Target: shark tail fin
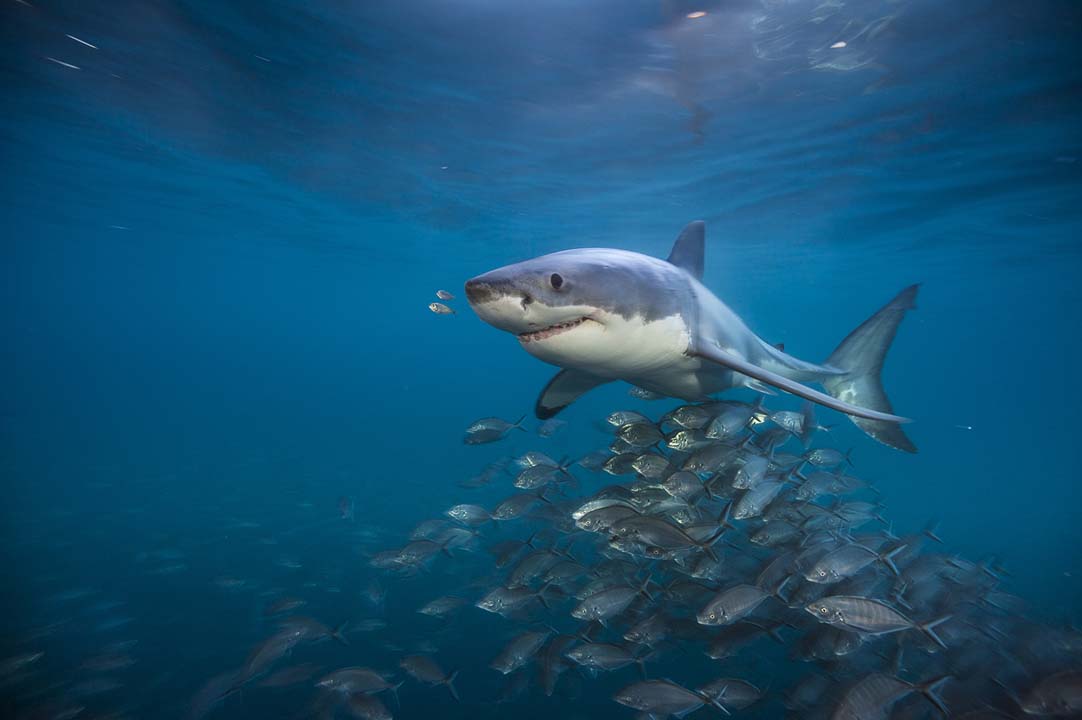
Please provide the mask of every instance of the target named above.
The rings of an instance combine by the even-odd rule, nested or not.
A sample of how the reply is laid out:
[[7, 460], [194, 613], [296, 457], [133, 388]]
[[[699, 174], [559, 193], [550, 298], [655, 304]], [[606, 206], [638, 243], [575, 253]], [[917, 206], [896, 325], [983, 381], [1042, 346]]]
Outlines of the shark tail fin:
[[[880, 376], [887, 352], [907, 311], [914, 308], [919, 285], [911, 285], [900, 292], [897, 296], [848, 335], [827, 359], [826, 364], [844, 370], [845, 374], [823, 380], [823, 384], [829, 394], [835, 398], [861, 407], [888, 413], [894, 413], [891, 404], [882, 386]], [[869, 436], [888, 446], [907, 452], [916, 453], [917, 449], [898, 423], [854, 417], [850, 419]]]

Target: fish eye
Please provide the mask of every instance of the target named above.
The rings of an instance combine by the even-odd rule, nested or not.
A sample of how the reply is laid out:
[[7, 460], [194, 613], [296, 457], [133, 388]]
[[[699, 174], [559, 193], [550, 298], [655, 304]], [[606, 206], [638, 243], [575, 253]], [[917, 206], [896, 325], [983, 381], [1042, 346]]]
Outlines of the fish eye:
[[559, 290], [564, 283], [563, 277], [558, 273], [552, 273], [549, 279], [551, 285], [553, 289]]
[[823, 606], [819, 608], [819, 612], [824, 615], [828, 614], [828, 608], [824, 606]]
[[711, 620], [715, 620], [718, 618], [717, 617], [716, 613], [712, 613], [709, 615], [709, 619]]

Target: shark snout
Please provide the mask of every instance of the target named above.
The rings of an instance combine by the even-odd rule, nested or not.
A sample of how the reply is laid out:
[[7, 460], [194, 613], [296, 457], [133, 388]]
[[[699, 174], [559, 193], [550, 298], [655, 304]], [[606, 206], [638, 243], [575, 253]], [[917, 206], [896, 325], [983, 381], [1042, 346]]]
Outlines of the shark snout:
[[482, 320], [502, 330], [514, 333], [519, 333], [530, 330], [534, 324], [527, 316], [527, 311], [532, 308], [533, 298], [527, 293], [517, 288], [514, 282], [491, 272], [471, 279], [465, 283], [465, 292], [469, 304]]
[[512, 298], [519, 303], [523, 298], [530, 298], [529, 294], [520, 289], [512, 280], [494, 275], [494, 273], [488, 273], [468, 280], [465, 285], [465, 290], [468, 302], [474, 307], [505, 298]]
[[468, 302], [472, 305], [482, 304], [494, 298], [496, 293], [491, 283], [478, 278], [469, 279], [465, 284], [465, 291]]

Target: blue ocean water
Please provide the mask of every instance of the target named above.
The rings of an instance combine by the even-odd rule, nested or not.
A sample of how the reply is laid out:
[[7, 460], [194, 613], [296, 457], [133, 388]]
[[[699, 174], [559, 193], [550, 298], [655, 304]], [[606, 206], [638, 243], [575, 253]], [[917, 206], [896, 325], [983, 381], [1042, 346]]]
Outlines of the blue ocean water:
[[[440, 590], [469, 588], [471, 603], [492, 586], [484, 550], [412, 577], [388, 577], [368, 564], [372, 553], [403, 545], [415, 525], [463, 501], [491, 507], [512, 492], [511, 475], [478, 490], [458, 486], [497, 458], [539, 449], [558, 459], [607, 446], [595, 423], [617, 408], [659, 414], [679, 403], [631, 399], [622, 383], [598, 389], [560, 415], [570, 425], [552, 438], [537, 437], [532, 403], [554, 370], [523, 353], [515, 340], [478, 320], [461, 297], [464, 280], [495, 267], [565, 248], [617, 247], [662, 257], [688, 220], [707, 221], [706, 283], [766, 339], [805, 359], [820, 360], [855, 326], [906, 284], [922, 283], [917, 310], [906, 319], [888, 359], [883, 382], [921, 452], [907, 456], [872, 442], [834, 412], [822, 411], [834, 447], [852, 449], [853, 472], [874, 482], [894, 531], [916, 532], [933, 518], [949, 552], [1004, 568], [1002, 588], [1024, 600], [1027, 616], [1058, 625], [1077, 620], [1082, 601], [1077, 445], [1082, 312], [1082, 62], [1082, 14], [1073, 3], [757, 0], [692, 2], [429, 0], [349, 3], [59, 2], [13, 0], [0, 6], [3, 280], [3, 538], [4, 582], [0, 658], [40, 657], [2, 671], [5, 714], [14, 717], [190, 717], [192, 699], [210, 678], [238, 667], [274, 627], [263, 607], [282, 594], [306, 599], [305, 613], [331, 626], [381, 618], [387, 627], [315, 647], [296, 662], [395, 668], [402, 655], [433, 647], [445, 668], [459, 668], [460, 705], [441, 687], [405, 684], [396, 717], [633, 717], [610, 696], [637, 676], [633, 667], [596, 680], [570, 672], [551, 699], [531, 687], [517, 704], [493, 704], [503, 679], [486, 666], [519, 624], [469, 608], [447, 627], [414, 613]], [[207, 717], [314, 717], [311, 681], [284, 689], [246, 690], [207, 710]], [[767, 643], [733, 666], [766, 686], [808, 671]], [[481, 447], [462, 444], [463, 430], [478, 417], [526, 415], [527, 432]], [[454, 317], [429, 313], [436, 288], [456, 293]], [[710, 674], [690, 655], [665, 673]], [[125, 667], [98, 673], [93, 658], [125, 657]], [[363, 597], [374, 580], [387, 591], [382, 605]], [[340, 519], [341, 496], [353, 499], [355, 521]], [[778, 700], [752, 713], [783, 717]]]

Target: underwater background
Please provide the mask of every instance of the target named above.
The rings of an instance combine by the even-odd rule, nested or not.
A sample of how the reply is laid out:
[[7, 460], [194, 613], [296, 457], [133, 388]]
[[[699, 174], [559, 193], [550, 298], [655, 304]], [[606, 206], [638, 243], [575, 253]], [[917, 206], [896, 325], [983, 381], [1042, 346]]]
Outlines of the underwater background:
[[[486, 667], [512, 626], [469, 606], [450, 634], [414, 612], [436, 594], [428, 584], [487, 586], [481, 558], [406, 578], [385, 578], [366, 558], [406, 541], [412, 527], [462, 501], [492, 506], [513, 490], [509, 478], [472, 491], [458, 485], [498, 458], [538, 449], [557, 459], [607, 446], [595, 423], [617, 408], [658, 415], [679, 402], [631, 399], [624, 383], [600, 388], [560, 415], [570, 424], [553, 438], [537, 437], [532, 403], [553, 371], [476, 318], [461, 298], [452, 317], [428, 312], [438, 287], [461, 296], [464, 280], [501, 265], [573, 246], [617, 247], [662, 257], [688, 220], [707, 221], [706, 284], [761, 335], [803, 358], [820, 361], [855, 326], [907, 284], [922, 283], [918, 307], [902, 325], [884, 371], [885, 386], [921, 452], [910, 456], [873, 443], [838, 414], [822, 410], [833, 447], [852, 450], [853, 472], [874, 482], [894, 531], [917, 532], [932, 519], [949, 551], [1004, 568], [1002, 583], [1041, 622], [1071, 624], [1082, 606], [1082, 495], [1079, 484], [1082, 229], [1082, 11], [1071, 2], [787, 1], [692, 2], [429, 0], [406, 2], [4, 2], [0, 7], [2, 306], [3, 568], [0, 658], [45, 653], [2, 678], [6, 717], [190, 717], [192, 699], [212, 676], [238, 666], [273, 626], [262, 608], [283, 587], [328, 626], [380, 617], [387, 627], [320, 646], [319, 665], [392, 667], [412, 643], [435, 643], [444, 667], [461, 668], [458, 705], [443, 689], [406, 684], [395, 717], [634, 717], [610, 697], [636, 675], [577, 680], [578, 690], [494, 706], [502, 678]], [[244, 692], [207, 711], [209, 717], [306, 717], [312, 683], [276, 692]], [[465, 446], [462, 433], [477, 417], [527, 415], [527, 433], [512, 432], [499, 445]], [[739, 664], [762, 682], [803, 672], [770, 647]], [[104, 688], [85, 661], [120, 643], [130, 661]], [[388, 595], [378, 607], [362, 596], [377, 577]], [[339, 497], [353, 499], [355, 520], [340, 518]], [[779, 396], [771, 406], [797, 409], [800, 401]], [[781, 704], [757, 712], [781, 718]]]

